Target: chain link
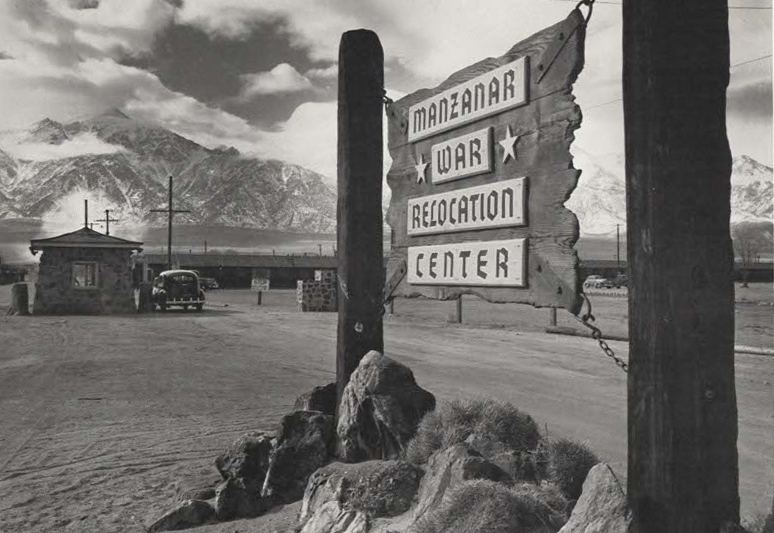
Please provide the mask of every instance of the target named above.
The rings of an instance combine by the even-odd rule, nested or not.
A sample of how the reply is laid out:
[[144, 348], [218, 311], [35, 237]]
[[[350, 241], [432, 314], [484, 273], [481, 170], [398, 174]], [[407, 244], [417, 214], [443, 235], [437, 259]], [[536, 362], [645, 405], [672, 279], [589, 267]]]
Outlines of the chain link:
[[598, 342], [600, 347], [607, 357], [611, 358], [619, 368], [628, 374], [628, 364], [616, 355], [614, 351], [610, 347], [605, 340], [600, 329], [591, 323], [595, 318], [592, 313], [591, 303], [585, 293], [582, 294], [583, 299], [587, 306], [587, 312], [581, 316], [575, 315], [575, 318], [583, 325], [591, 331], [591, 337]]

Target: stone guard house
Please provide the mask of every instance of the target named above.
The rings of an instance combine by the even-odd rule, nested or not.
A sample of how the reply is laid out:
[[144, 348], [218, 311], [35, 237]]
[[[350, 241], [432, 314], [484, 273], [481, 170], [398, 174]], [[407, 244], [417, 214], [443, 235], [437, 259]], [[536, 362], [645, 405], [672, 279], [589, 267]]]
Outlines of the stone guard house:
[[42, 251], [33, 309], [35, 313], [52, 314], [96, 314], [134, 312], [136, 308], [133, 288], [132, 255], [135, 250], [141, 251], [141, 243], [106, 235], [85, 227], [76, 231], [45, 239], [32, 240], [30, 248], [33, 255]]

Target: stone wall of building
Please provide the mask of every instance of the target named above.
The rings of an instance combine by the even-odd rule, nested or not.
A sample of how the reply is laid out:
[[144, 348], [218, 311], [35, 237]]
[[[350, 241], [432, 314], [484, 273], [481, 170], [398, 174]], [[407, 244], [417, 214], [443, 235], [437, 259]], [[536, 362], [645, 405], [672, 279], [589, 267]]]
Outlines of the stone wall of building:
[[298, 310], [304, 312], [337, 312], [337, 277], [335, 271], [315, 271], [315, 280], [299, 280], [297, 283], [297, 296]]
[[[96, 248], [47, 248], [42, 252], [36, 286], [35, 302], [33, 308], [35, 313], [52, 314], [98, 314], [132, 312], [136, 311], [132, 273], [131, 251], [124, 249]], [[73, 281], [73, 264], [77, 262], [94, 262], [97, 266], [96, 287], [75, 287]]]

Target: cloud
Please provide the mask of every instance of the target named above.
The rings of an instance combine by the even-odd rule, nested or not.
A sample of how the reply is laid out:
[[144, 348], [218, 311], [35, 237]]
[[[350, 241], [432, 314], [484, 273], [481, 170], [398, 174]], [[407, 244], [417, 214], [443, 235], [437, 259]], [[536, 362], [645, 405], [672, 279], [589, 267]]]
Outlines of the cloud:
[[263, 95], [298, 92], [308, 90], [313, 88], [311, 81], [306, 77], [302, 75], [292, 66], [286, 63], [281, 63], [269, 71], [252, 74], [243, 75], [242, 77], [244, 84], [241, 94], [241, 98], [248, 99], [257, 95]]
[[338, 79], [338, 64], [335, 63], [325, 68], [316, 68], [307, 70], [304, 75], [308, 78], [326, 81]]
[[10, 143], [3, 146], [4, 150], [16, 158], [33, 161], [41, 161], [59, 159], [90, 154], [107, 154], [122, 151], [122, 147], [104, 142], [91, 132], [86, 132], [56, 145], [44, 143]]

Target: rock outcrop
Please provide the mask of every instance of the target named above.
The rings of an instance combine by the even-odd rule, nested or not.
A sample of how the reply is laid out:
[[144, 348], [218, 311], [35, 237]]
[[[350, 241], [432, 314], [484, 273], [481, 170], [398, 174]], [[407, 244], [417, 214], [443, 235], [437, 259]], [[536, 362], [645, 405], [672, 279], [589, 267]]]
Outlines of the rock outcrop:
[[278, 502], [287, 503], [301, 499], [310, 476], [319, 468], [328, 463], [333, 447], [333, 417], [317, 411], [297, 411], [283, 417], [277, 436], [276, 445], [269, 459], [269, 464], [262, 490], [262, 496]]
[[298, 397], [294, 406], [294, 411], [319, 411], [328, 415], [335, 416], [336, 404], [337, 384], [335, 382], [322, 386], [315, 387], [310, 391]]
[[371, 521], [378, 518], [394, 517], [409, 510], [414, 500], [422, 475], [422, 469], [409, 463], [401, 461], [368, 461], [356, 464], [334, 463], [318, 470], [310, 478], [305, 491], [299, 518], [303, 533], [327, 533], [331, 531], [345, 531], [353, 533], [367, 530]]
[[344, 462], [355, 462], [373, 459], [390, 459], [398, 457], [416, 432], [417, 426], [424, 415], [435, 408], [435, 396], [418, 386], [411, 370], [407, 367], [375, 351], [371, 351], [363, 357], [344, 390], [339, 407], [339, 416], [337, 428], [337, 456]]
[[207, 523], [215, 518], [215, 510], [209, 502], [197, 500], [185, 500], [154, 522], [148, 529], [148, 533], [154, 533], [164, 531], [171, 531], [189, 528]]
[[568, 521], [558, 533], [592, 533], [596, 532], [615, 533], [637, 533], [633, 514], [628, 505], [626, 495], [611, 468], [606, 463], [600, 463], [590, 470], [583, 485], [582, 493], [576, 504]]

